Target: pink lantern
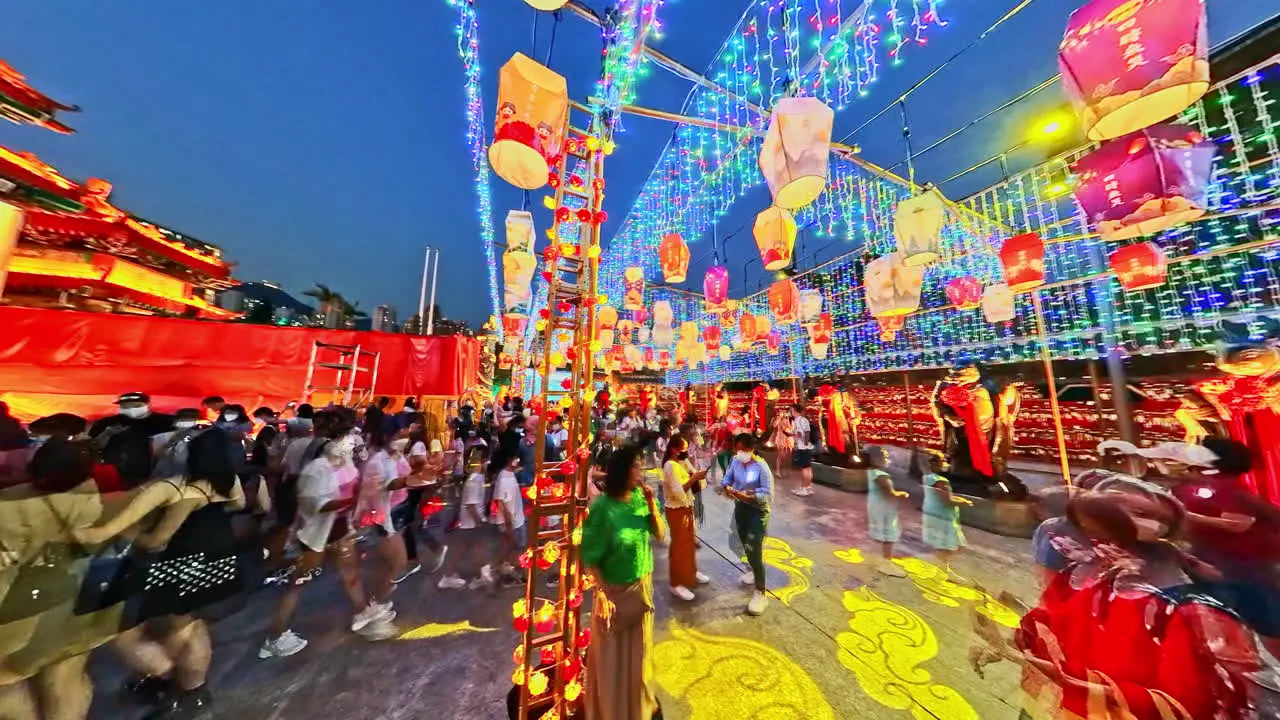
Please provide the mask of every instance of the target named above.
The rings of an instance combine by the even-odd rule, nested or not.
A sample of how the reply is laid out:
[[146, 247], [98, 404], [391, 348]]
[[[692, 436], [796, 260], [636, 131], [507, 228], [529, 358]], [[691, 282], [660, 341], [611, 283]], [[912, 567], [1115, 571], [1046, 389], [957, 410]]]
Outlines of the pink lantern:
[[703, 287], [705, 300], [705, 311], [710, 314], [719, 314], [725, 312], [729, 285], [729, 275], [727, 267], [718, 265], [708, 268], [704, 277]]
[[777, 331], [770, 331], [765, 337], [765, 341], [767, 353], [771, 355], [779, 354], [781, 342], [781, 334]]
[[645, 324], [650, 315], [648, 310], [643, 307], [632, 310], [632, 319], [637, 326]]
[[970, 276], [964, 276], [950, 280], [947, 284], [945, 292], [948, 300], [959, 310], [966, 310], [976, 308], [980, 305], [982, 297], [982, 284], [977, 278]]
[[1199, 100], [1209, 88], [1210, 81], [1205, 4], [1203, 0], [1092, 0], [1072, 14], [1058, 54], [1064, 90], [1079, 110], [1087, 137], [1095, 141], [1117, 138], [1173, 117]]
[[1108, 142], [1076, 162], [1072, 168], [1077, 175], [1075, 197], [1103, 240], [1122, 240], [1155, 233], [1195, 219], [1205, 214], [1207, 206], [1207, 189], [1216, 147], [1192, 128], [1176, 125], [1160, 125]]

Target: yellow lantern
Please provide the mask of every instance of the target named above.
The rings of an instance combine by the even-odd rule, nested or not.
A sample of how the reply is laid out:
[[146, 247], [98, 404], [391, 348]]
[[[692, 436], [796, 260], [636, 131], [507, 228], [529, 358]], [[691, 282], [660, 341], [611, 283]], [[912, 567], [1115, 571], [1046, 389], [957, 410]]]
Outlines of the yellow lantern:
[[772, 207], [757, 215], [753, 228], [753, 235], [765, 269], [769, 271], [781, 270], [791, 265], [797, 230], [795, 219], [789, 211], [776, 207]]
[[524, 55], [517, 52], [500, 70], [496, 122], [493, 142], [488, 151], [489, 163], [498, 176], [522, 189], [535, 190], [546, 184], [549, 176], [548, 161], [560, 153], [568, 117], [568, 98], [565, 78]]
[[731, 350], [729, 344], [725, 343], [720, 346], [718, 351], [719, 359], [724, 362], [727, 362], [731, 357]]
[[941, 234], [947, 220], [947, 206], [938, 191], [931, 188], [924, 193], [900, 202], [895, 212], [894, 231], [903, 263], [908, 266], [918, 266], [930, 264], [940, 257]]
[[691, 344], [697, 342], [699, 334], [699, 329], [697, 323], [692, 321], [684, 321], [680, 327], [680, 342], [687, 344]]
[[819, 99], [811, 97], [789, 97], [781, 99], [775, 104], [759, 158], [759, 167], [769, 187], [776, 206], [790, 210], [800, 209], [817, 199], [826, 186], [834, 112]]
[[924, 271], [923, 267], [909, 267], [904, 264], [900, 253], [895, 252], [872, 260], [866, 266], [864, 282], [867, 307], [871, 315], [875, 318], [905, 315], [915, 312], [919, 307]]
[[690, 260], [690, 252], [686, 244], [678, 233], [671, 233], [664, 236], [659, 246], [659, 257], [664, 279], [668, 283], [680, 283], [685, 281]]
[[606, 350], [612, 347], [614, 343], [614, 336], [615, 328], [618, 322], [618, 314], [616, 309], [611, 306], [606, 305], [599, 308], [596, 314], [596, 323], [597, 329], [596, 338], [602, 349]]
[[638, 310], [644, 308], [644, 299], [645, 281], [643, 267], [632, 266], [625, 269], [623, 280], [624, 292], [623, 309]]
[[769, 316], [764, 314], [754, 316], [755, 326], [755, 331], [754, 338], [757, 340], [762, 340], [771, 332], [772, 326]]

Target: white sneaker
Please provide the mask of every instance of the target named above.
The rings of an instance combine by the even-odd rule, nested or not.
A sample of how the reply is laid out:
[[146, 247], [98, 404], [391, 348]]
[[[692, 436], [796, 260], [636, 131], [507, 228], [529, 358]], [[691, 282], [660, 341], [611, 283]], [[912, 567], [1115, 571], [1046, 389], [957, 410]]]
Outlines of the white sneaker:
[[448, 546], [442, 546], [442, 547], [437, 557], [432, 564], [431, 568], [427, 572], [432, 573], [439, 571], [443, 567], [448, 550]]
[[492, 566], [488, 565], [483, 565], [480, 571], [480, 579], [487, 583], [492, 584], [495, 580]]
[[901, 578], [907, 577], [906, 571], [901, 567], [891, 561], [885, 560], [878, 564], [876, 569], [880, 573], [887, 576]]
[[672, 594], [678, 598], [685, 601], [691, 601], [695, 599], [695, 594], [687, 588], [680, 586], [675, 586], [671, 588]]
[[260, 649], [258, 655], [260, 659], [287, 657], [299, 652], [307, 646], [308, 642], [290, 630], [286, 630], [277, 637], [266, 639]]
[[798, 487], [791, 490], [791, 494], [798, 496], [803, 497], [807, 495], [806, 489], [802, 487]]
[[375, 622], [386, 621], [394, 616], [391, 603], [382, 604], [372, 601], [366, 608], [355, 615], [352, 620], [350, 628], [354, 632], [359, 632], [367, 626]]
[[747, 570], [740, 578], [740, 583], [743, 585], [754, 585], [755, 581], [754, 571]]
[[452, 575], [441, 578], [437, 585], [438, 589], [446, 590], [453, 589], [461, 589], [467, 587], [467, 582], [461, 578], [455, 575]]
[[768, 601], [767, 595], [757, 590], [753, 595], [747, 606], [747, 610], [748, 614], [755, 616], [761, 615], [767, 607]]
[[395, 616], [393, 612], [390, 620], [384, 620], [371, 623], [358, 633], [363, 638], [371, 642], [377, 642], [394, 638], [400, 636], [400, 630], [392, 622]]
[[711, 578], [702, 572], [698, 571], [696, 574], [696, 579], [699, 585], [711, 583]]

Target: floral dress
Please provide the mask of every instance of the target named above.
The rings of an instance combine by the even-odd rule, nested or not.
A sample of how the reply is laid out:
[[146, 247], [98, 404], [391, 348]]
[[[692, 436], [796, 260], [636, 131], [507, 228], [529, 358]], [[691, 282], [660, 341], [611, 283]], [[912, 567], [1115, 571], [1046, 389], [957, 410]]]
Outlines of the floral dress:
[[[892, 480], [888, 473], [878, 469], [867, 470], [868, 481], [867, 518], [868, 526], [868, 533], [872, 540], [880, 542], [897, 542], [900, 538], [901, 532], [898, 514], [898, 504], [893, 492]], [[877, 480], [883, 476], [888, 482], [889, 486], [887, 490], [881, 487]]]
[[928, 474], [923, 478], [924, 490], [923, 515], [923, 539], [926, 544], [937, 550], [956, 550], [966, 544], [961, 528], [959, 507], [947, 501], [935, 484], [942, 483], [950, 490], [950, 484], [947, 478], [936, 474]]

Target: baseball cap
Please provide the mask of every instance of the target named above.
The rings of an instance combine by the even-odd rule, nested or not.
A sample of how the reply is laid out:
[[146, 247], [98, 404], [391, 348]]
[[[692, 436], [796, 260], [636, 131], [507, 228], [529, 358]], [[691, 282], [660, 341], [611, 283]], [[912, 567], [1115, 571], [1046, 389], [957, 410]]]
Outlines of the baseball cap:
[[127, 392], [118, 396], [114, 403], [118, 405], [129, 403], [139, 403], [144, 404], [150, 402], [150, 397], [146, 393], [140, 392]]
[[1210, 450], [1200, 445], [1191, 445], [1181, 442], [1164, 442], [1149, 448], [1143, 448], [1138, 452], [1143, 456], [1153, 460], [1160, 460], [1173, 461], [1187, 466], [1206, 467], [1212, 467], [1217, 460], [1217, 455]]

